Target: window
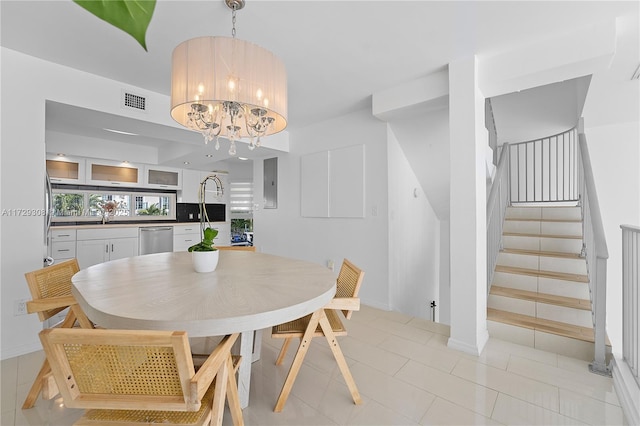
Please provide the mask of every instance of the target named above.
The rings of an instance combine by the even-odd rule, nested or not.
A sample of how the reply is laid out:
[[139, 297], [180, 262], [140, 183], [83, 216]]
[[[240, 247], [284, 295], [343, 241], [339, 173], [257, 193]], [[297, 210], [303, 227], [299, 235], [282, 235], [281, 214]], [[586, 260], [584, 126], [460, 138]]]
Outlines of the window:
[[230, 211], [233, 217], [247, 217], [241, 214], [249, 214], [249, 218], [253, 211], [253, 182], [230, 182]]
[[138, 192], [114, 191], [109, 189], [103, 190], [69, 190], [61, 188], [54, 188], [52, 196], [53, 204], [52, 221], [56, 222], [73, 221], [101, 221], [104, 216], [108, 216], [108, 221], [163, 220], [174, 220], [176, 216], [176, 193]]

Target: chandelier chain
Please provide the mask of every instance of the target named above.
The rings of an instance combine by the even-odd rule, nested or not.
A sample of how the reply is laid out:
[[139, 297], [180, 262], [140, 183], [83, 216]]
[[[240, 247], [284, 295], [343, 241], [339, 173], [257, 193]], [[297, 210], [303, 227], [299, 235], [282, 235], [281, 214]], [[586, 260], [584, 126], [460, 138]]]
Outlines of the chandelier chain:
[[234, 5], [232, 9], [232, 37], [235, 38], [236, 36], [236, 30], [235, 26], [236, 22], [236, 11], [237, 7]]

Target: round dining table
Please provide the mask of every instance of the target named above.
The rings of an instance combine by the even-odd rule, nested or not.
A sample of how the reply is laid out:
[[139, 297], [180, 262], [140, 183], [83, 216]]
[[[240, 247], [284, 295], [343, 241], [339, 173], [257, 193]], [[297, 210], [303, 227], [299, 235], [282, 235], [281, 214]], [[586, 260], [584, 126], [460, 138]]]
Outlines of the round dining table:
[[72, 293], [88, 317], [100, 327], [112, 329], [169, 330], [186, 331], [190, 337], [206, 337], [240, 333], [240, 354], [243, 358], [238, 374], [239, 396], [243, 407], [248, 406], [251, 364], [255, 331], [296, 319], [311, 313], [324, 306], [335, 296], [336, 278], [332, 271], [316, 263], [255, 252], [220, 250], [216, 271], [205, 273], [196, 273], [192, 265], [190, 252], [178, 252], [150, 254], [111, 261], [91, 266], [78, 272], [72, 279]]

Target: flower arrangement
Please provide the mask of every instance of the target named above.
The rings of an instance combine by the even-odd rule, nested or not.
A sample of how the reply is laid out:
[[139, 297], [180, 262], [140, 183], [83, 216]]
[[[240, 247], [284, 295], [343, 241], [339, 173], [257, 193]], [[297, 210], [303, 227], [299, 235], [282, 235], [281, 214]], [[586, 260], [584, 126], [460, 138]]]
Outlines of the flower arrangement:
[[98, 203], [98, 207], [102, 210], [102, 220], [103, 224], [109, 221], [109, 218], [114, 216], [116, 212], [119, 205], [118, 201], [111, 200], [106, 201], [102, 201]]

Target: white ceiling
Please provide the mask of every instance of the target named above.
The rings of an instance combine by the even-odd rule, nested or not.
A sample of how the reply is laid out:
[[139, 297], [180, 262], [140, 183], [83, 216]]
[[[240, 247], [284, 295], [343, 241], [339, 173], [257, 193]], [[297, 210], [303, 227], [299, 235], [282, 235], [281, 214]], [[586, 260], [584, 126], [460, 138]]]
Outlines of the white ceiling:
[[[444, 69], [453, 59], [472, 54], [489, 56], [577, 28], [627, 14], [638, 15], [638, 2], [590, 1], [547, 2], [499, 1], [495, 2], [473, 1], [272, 1], [248, 0], [245, 8], [237, 13], [237, 37], [251, 41], [272, 51], [283, 59], [288, 72], [289, 109], [289, 132], [358, 108], [370, 107], [371, 94]], [[147, 53], [129, 35], [99, 20], [69, 0], [60, 1], [2, 0], [0, 4], [1, 33], [0, 40], [2, 46], [50, 61], [103, 76], [147, 90], [170, 95], [170, 59], [173, 48], [185, 39], [205, 35], [231, 35], [231, 13], [222, 0], [176, 1], [158, 0], [147, 35]], [[47, 108], [47, 129], [98, 138], [115, 138], [94, 133], [104, 126], [104, 117], [57, 104]], [[176, 129], [158, 129], [140, 122], [121, 123], [117, 117], [109, 117], [110, 126], [127, 125], [142, 136], [121, 139], [128, 142], [154, 145], [180, 142], [201, 147], [199, 135]], [[636, 55], [635, 63], [623, 61], [617, 64], [620, 75], [631, 75], [638, 64]], [[69, 118], [69, 112], [84, 114], [86, 126], [82, 128]]]

